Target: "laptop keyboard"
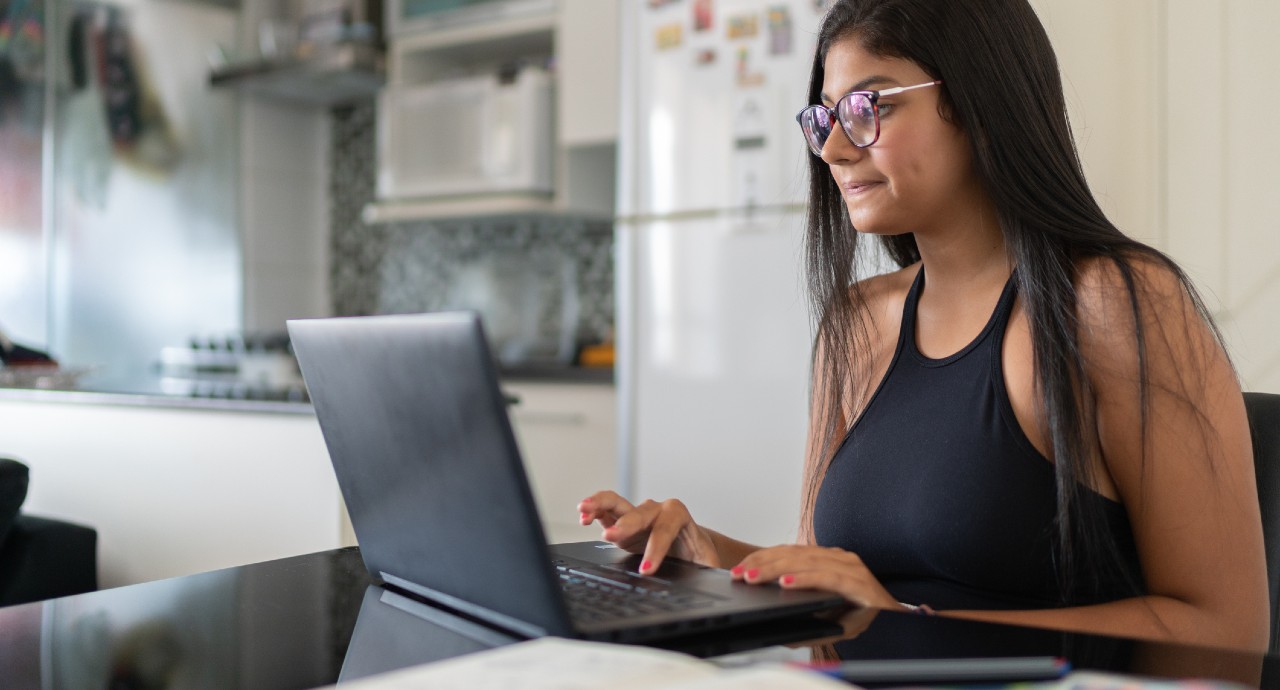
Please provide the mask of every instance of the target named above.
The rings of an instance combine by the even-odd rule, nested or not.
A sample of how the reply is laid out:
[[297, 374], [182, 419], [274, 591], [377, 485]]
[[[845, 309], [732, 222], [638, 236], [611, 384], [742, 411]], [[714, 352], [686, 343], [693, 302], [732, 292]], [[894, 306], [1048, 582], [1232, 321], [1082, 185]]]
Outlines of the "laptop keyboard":
[[591, 622], [685, 610], [695, 607], [708, 605], [721, 598], [715, 596], [675, 586], [658, 578], [641, 576], [625, 571], [578, 563], [573, 565], [561, 560], [553, 560], [571, 616], [576, 621]]

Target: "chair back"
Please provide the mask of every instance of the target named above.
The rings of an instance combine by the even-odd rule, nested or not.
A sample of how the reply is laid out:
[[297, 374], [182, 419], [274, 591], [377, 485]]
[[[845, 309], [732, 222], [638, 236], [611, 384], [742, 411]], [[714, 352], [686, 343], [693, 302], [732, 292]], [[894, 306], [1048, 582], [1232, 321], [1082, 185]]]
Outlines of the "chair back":
[[11, 527], [27, 495], [29, 480], [28, 468], [22, 462], [0, 456], [0, 547], [4, 544], [7, 538]]
[[1244, 397], [1251, 430], [1257, 485], [1261, 512], [1269, 587], [1271, 632], [1269, 646], [1270, 653], [1280, 653], [1280, 394], [1245, 392]]

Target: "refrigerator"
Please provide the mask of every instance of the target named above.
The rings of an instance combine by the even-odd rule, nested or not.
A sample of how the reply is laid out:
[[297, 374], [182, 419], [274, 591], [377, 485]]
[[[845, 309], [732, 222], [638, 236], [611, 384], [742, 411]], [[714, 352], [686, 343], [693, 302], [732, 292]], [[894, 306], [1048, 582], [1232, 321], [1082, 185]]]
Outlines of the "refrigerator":
[[817, 29], [826, 3], [817, 0], [650, 0], [622, 3], [622, 66], [616, 267], [620, 488], [632, 500], [681, 498], [700, 524], [761, 546], [794, 541], [797, 532], [808, 403], [810, 353], [813, 334], [803, 286], [802, 255], [808, 153], [793, 115], [804, 105]]
[[164, 345], [184, 344], [191, 335], [238, 332], [242, 321], [242, 264], [238, 199], [241, 176], [236, 94], [210, 88], [208, 53], [218, 47], [235, 45], [240, 11], [208, 3], [129, 0], [0, 0], [0, 329], [20, 343], [51, 352], [71, 372], [92, 371], [100, 380], [135, 385], [152, 377], [152, 365]]

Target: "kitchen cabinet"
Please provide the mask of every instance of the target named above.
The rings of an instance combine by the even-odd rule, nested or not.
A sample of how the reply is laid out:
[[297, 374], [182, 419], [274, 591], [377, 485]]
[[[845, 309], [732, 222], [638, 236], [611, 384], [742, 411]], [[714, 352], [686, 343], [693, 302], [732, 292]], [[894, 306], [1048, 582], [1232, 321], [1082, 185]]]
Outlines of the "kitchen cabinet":
[[558, 97], [558, 134], [561, 145], [573, 148], [612, 144], [617, 140], [619, 123], [620, 69], [617, 35], [620, 32], [618, 0], [561, 0], [556, 51], [556, 56], [560, 77]]
[[354, 543], [317, 421], [306, 405], [277, 405], [281, 412], [244, 411], [127, 403], [132, 397], [53, 391], [0, 391], [0, 412], [6, 423], [0, 454], [19, 458], [31, 468], [31, 484], [24, 511], [88, 524], [98, 530], [99, 586], [115, 587], [322, 550]]
[[[614, 215], [616, 141], [618, 128], [619, 0], [514, 0], [481, 4], [433, 19], [404, 16], [405, 10], [392, 8], [388, 25], [387, 85], [379, 101], [379, 137], [398, 129], [386, 126], [389, 105], [398, 102], [397, 92], [408, 93], [432, 82], [511, 70], [515, 66], [546, 66], [554, 74], [553, 192], [508, 192], [452, 196], [385, 196], [365, 208], [364, 220], [371, 223], [478, 215], [534, 214], [567, 214], [607, 219]], [[380, 144], [386, 150], [400, 150], [405, 143], [391, 139]], [[412, 129], [399, 128], [394, 137], [412, 136]], [[460, 16], [470, 22], [448, 22], [448, 16]]]
[[596, 383], [555, 383], [504, 381], [503, 390], [519, 400], [509, 408], [511, 420], [530, 480], [548, 540], [553, 543], [599, 539], [599, 526], [583, 527], [577, 523], [576, 503], [596, 491], [617, 486], [616, 442], [616, 395], [614, 386]]

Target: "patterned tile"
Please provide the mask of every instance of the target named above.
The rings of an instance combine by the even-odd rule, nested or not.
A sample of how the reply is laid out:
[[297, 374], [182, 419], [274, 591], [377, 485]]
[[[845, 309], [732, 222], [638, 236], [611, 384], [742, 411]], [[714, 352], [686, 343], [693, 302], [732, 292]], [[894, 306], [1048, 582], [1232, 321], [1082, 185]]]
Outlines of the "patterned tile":
[[365, 204], [374, 199], [376, 175], [374, 105], [367, 103], [333, 110], [331, 166], [331, 299], [335, 315], [406, 313], [465, 307], [481, 310], [499, 357], [507, 361], [564, 361], [582, 343], [598, 342], [611, 334], [614, 318], [613, 281], [613, 241], [611, 224], [564, 217], [506, 217], [365, 225], [360, 214]]

